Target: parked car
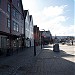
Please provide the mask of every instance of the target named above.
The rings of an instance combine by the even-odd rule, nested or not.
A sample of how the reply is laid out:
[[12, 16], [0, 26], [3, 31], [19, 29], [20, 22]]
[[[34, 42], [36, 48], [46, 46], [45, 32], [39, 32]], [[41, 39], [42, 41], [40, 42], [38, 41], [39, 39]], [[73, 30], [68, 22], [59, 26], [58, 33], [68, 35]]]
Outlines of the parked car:
[[66, 44], [64, 43], [66, 42], [62, 42], [62, 45]]

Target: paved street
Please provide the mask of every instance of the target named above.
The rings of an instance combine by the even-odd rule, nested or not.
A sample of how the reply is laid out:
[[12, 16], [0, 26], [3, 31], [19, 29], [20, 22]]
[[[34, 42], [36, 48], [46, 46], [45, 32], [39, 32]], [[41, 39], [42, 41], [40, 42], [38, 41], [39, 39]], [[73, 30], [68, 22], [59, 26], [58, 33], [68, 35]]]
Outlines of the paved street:
[[53, 52], [53, 45], [45, 45], [43, 49], [41, 51], [41, 47], [39, 45], [36, 49], [36, 53], [37, 52], [36, 56], [34, 56], [34, 52], [33, 47], [31, 48], [27, 48], [21, 52], [18, 53], [18, 54], [11, 56], [3, 58], [0, 58], [0, 75], [75, 75], [75, 46], [61, 45], [60, 43], [60, 52]]

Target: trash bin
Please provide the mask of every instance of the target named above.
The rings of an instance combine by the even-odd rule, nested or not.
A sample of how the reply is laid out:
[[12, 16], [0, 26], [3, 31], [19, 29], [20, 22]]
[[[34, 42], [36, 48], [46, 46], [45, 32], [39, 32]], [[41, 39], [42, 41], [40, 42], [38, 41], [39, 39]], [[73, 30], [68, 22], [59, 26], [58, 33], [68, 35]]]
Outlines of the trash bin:
[[53, 49], [54, 52], [59, 52], [59, 44], [54, 44]]

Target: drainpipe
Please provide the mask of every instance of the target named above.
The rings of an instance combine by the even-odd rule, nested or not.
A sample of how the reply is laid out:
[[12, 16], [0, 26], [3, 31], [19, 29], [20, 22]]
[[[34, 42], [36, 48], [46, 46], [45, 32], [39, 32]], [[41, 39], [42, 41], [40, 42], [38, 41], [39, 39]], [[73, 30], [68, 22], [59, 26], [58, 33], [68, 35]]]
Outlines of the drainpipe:
[[10, 0], [10, 49], [11, 47], [11, 31], [12, 19], [12, 0]]
[[[10, 40], [9, 45], [10, 45], [8, 49], [7, 48], [7, 52], [6, 56], [10, 56], [11, 44], [11, 26], [12, 22], [11, 24], [12, 20], [12, 12], [11, 14], [12, 10], [12, 0], [10, 0], [10, 33], [9, 38]], [[12, 53], [13, 53], [13, 52], [12, 51]]]
[[[25, 35], [25, 13], [24, 15], [24, 48], [26, 46]], [[26, 12], [22, 12], [24, 13]]]

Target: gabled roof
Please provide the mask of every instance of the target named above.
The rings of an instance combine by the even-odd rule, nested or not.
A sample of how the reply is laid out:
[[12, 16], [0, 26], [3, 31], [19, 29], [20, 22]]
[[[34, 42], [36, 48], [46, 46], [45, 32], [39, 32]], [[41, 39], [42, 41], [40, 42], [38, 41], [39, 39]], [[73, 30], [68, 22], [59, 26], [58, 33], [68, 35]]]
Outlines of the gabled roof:
[[28, 12], [28, 10], [24, 10], [24, 17], [26, 20], [26, 16]]
[[[21, 7], [22, 14], [24, 15], [23, 8], [22, 0], [17, 0], [20, 1]], [[13, 3], [12, 1], [13, 0], [9, 0], [9, 1]], [[14, 5], [15, 4], [13, 4], [13, 5]], [[17, 8], [16, 7], [16, 9], [17, 9]]]
[[22, 0], [20, 0], [21, 4], [22, 12], [24, 17], [23, 8]]
[[30, 22], [32, 18], [32, 15], [30, 15]]

